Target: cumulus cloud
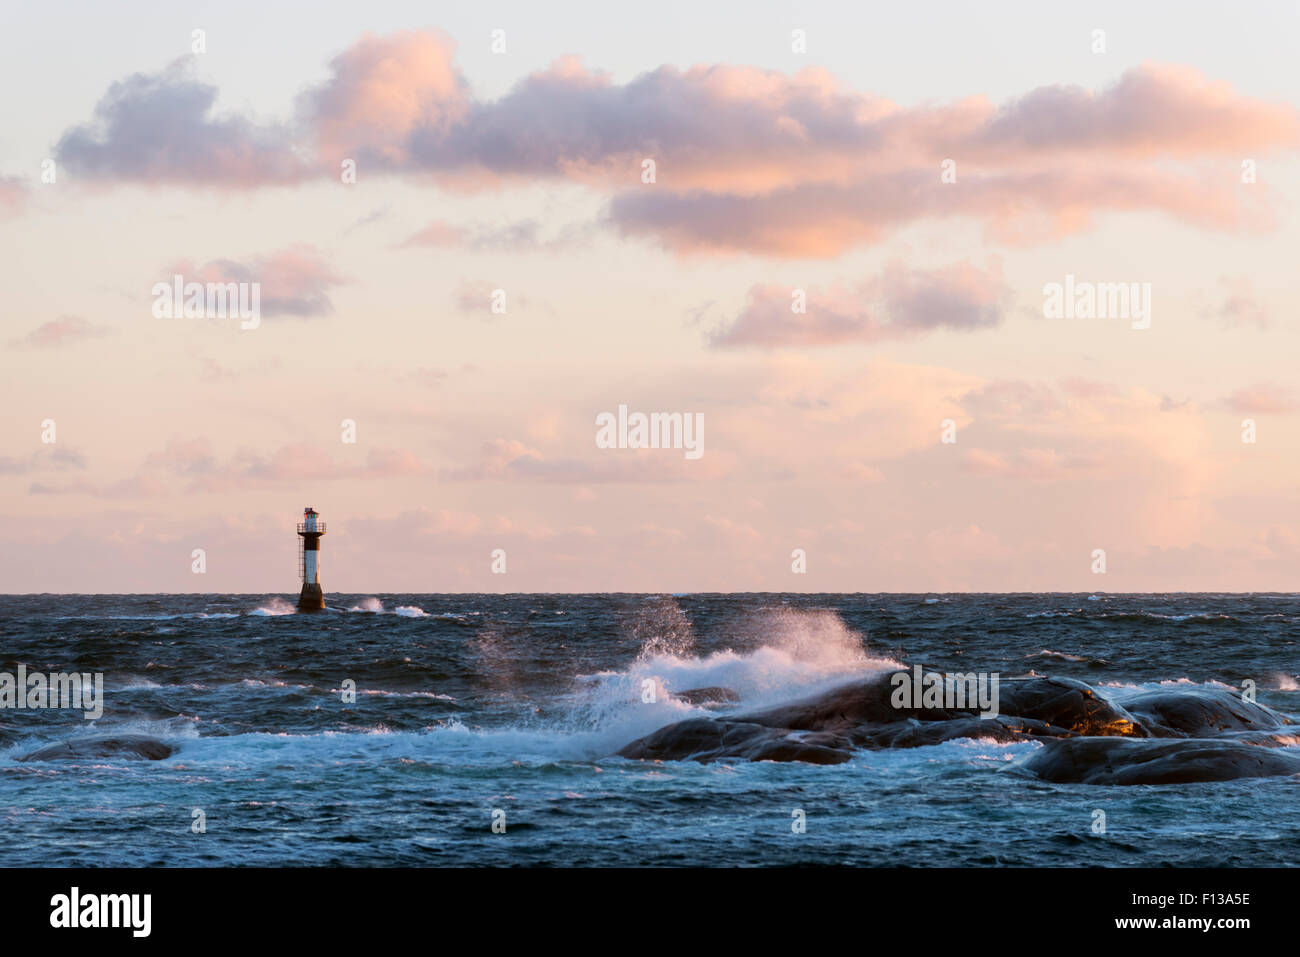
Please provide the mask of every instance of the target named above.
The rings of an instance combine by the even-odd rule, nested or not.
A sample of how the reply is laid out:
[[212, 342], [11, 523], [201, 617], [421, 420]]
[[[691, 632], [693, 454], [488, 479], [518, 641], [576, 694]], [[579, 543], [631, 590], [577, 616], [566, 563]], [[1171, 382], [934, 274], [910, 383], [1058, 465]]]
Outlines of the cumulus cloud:
[[454, 42], [440, 31], [405, 31], [382, 37], [367, 34], [330, 62], [330, 80], [299, 98], [299, 111], [305, 125], [313, 131], [320, 153], [337, 169], [344, 158], [385, 169], [403, 169], [413, 164], [412, 146], [416, 137], [438, 136], [463, 119], [471, 107], [465, 81], [453, 64]]
[[309, 245], [298, 245], [263, 256], [256, 256], [243, 261], [228, 259], [215, 260], [200, 266], [190, 261], [181, 261], [167, 268], [167, 277], [178, 274], [183, 276], [186, 282], [217, 283], [260, 283], [260, 305], [263, 316], [283, 316], [312, 317], [332, 313], [334, 308], [330, 295], [330, 289], [346, 281], [331, 266], [320, 251]]
[[61, 164], [81, 177], [153, 184], [176, 184], [223, 187], [248, 187], [298, 181], [307, 174], [307, 167], [297, 154], [290, 128], [278, 123], [263, 124], [250, 117], [235, 114], [219, 116], [213, 112], [219, 89], [196, 78], [196, 56], [180, 58], [156, 74], [137, 73], [113, 84], [97, 104], [91, 121], [67, 130], [59, 140], [54, 154]]
[[755, 347], [814, 346], [899, 339], [942, 328], [967, 332], [999, 325], [1012, 295], [997, 270], [983, 271], [965, 262], [934, 270], [911, 269], [900, 263], [889, 264], [878, 277], [856, 287], [807, 291], [804, 312], [795, 312], [791, 288], [768, 284], [752, 287], [745, 308], [733, 321], [713, 331], [709, 338], [713, 347]]
[[960, 144], [978, 146], [983, 155], [1003, 155], [1014, 152], [1057, 151], [1105, 153], [1114, 151], [1171, 156], [1238, 155], [1243, 144], [1294, 146], [1300, 137], [1300, 119], [1291, 107], [1240, 97], [1228, 84], [1215, 81], [1184, 65], [1148, 63], [1125, 72], [1116, 84], [1100, 93], [1075, 86], [1042, 87], [1004, 106], [959, 140]]
[[608, 223], [623, 236], [650, 238], [679, 253], [748, 252], [791, 258], [823, 258], [837, 255], [854, 246], [873, 243], [915, 222], [963, 218], [982, 223], [990, 238], [1009, 244], [1024, 244], [1059, 238], [1090, 226], [1095, 212], [1159, 211], [1200, 227], [1232, 231], [1264, 229], [1273, 221], [1263, 193], [1247, 194], [1222, 177], [1132, 166], [1064, 165], [1049, 169], [1020, 169], [964, 174], [957, 184], [940, 185], [938, 164], [870, 174], [855, 183], [804, 183], [755, 196], [720, 191], [662, 192], [623, 192], [611, 199]]
[[[81, 175], [133, 181], [250, 186], [337, 175], [341, 160], [459, 190], [560, 178], [585, 183], [611, 195], [607, 223], [623, 235], [646, 236], [677, 252], [743, 251], [786, 256], [829, 256], [921, 220], [962, 216], [979, 222], [1000, 242], [1029, 242], [1079, 231], [1100, 211], [1158, 211], [1209, 229], [1259, 229], [1271, 224], [1265, 187], [1247, 190], [1203, 161], [1300, 147], [1300, 120], [1294, 107], [1252, 99], [1185, 66], [1146, 64], [1129, 70], [1103, 91], [1049, 84], [999, 106], [980, 96], [909, 107], [844, 87], [823, 69], [787, 73], [723, 64], [651, 70], [622, 84], [570, 57], [527, 76], [494, 101], [475, 98], [454, 60], [454, 43], [437, 30], [363, 37], [331, 61], [327, 80], [300, 95], [294, 115], [282, 125], [214, 112], [216, 89], [196, 79], [188, 59], [155, 74], [136, 74], [114, 85], [97, 106], [92, 122], [69, 131], [59, 143], [59, 157]], [[640, 183], [641, 162], [656, 160], [656, 183]], [[957, 182], [941, 182], [940, 163], [955, 160]], [[311, 143], [310, 158], [299, 156], [294, 142]]]

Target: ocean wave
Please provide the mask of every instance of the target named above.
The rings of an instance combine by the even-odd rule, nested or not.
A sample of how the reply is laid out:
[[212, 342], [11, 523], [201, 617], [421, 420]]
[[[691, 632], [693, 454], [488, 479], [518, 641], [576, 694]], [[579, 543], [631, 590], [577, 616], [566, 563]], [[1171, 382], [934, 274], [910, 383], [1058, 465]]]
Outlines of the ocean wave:
[[1120, 703], [1128, 697], [1140, 693], [1177, 687], [1190, 688], [1199, 688], [1239, 692], [1241, 688], [1215, 680], [1198, 681], [1185, 677], [1178, 677], [1145, 682], [1106, 681], [1098, 683], [1098, 687], [1116, 689], [1115, 699]]
[[284, 600], [279, 598], [273, 598], [270, 602], [251, 611], [247, 614], [254, 616], [263, 616], [274, 617], [295, 614], [297, 609]]
[[[351, 613], [382, 614], [389, 614], [409, 618], [419, 618], [432, 617], [420, 607], [412, 605], [403, 605], [395, 607], [392, 612], [387, 611], [381, 600], [371, 596], [346, 610]], [[444, 613], [436, 617], [463, 620], [464, 616], [450, 613]]]
[[860, 633], [848, 628], [835, 612], [774, 608], [761, 610], [748, 618], [746, 629], [762, 635], [760, 646], [744, 651], [726, 650], [700, 655], [692, 653], [693, 637], [673, 610], [665, 606], [660, 608], [663, 628], [656, 629], [639, 620], [635, 632], [643, 637], [642, 650], [628, 668], [577, 676], [580, 687], [568, 700], [572, 721], [593, 729], [587, 744], [594, 752], [609, 752], [629, 740], [686, 717], [719, 713], [716, 701], [709, 706], [693, 704], [676, 696], [682, 692], [701, 688], [724, 689], [734, 695], [722, 708], [776, 703], [830, 688], [864, 674], [904, 667], [894, 659], [870, 654]]
[[1086, 662], [1094, 664], [1108, 664], [1105, 658], [1095, 658], [1085, 654], [1071, 654], [1067, 651], [1055, 651], [1046, 648], [1023, 656], [1027, 658], [1051, 658], [1055, 661], [1068, 662]]
[[1098, 619], [1106, 619], [1114, 621], [1142, 622], [1153, 621], [1166, 621], [1179, 622], [1194, 621], [1213, 622], [1219, 624], [1234, 624], [1241, 620], [1234, 616], [1224, 613], [1202, 612], [1193, 612], [1182, 614], [1168, 614], [1146, 611], [1129, 611], [1104, 613], [1093, 616]]

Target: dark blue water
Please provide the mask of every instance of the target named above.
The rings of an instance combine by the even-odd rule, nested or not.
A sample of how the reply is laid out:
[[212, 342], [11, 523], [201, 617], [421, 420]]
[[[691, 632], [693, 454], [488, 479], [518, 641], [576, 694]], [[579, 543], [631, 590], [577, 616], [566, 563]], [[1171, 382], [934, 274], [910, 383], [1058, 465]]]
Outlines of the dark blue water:
[[[1288, 865], [1300, 862], [1300, 781], [1290, 776], [1200, 784], [1118, 787], [1044, 783], [1016, 763], [1042, 744], [962, 740], [921, 748], [861, 752], [847, 764], [639, 762], [611, 756], [629, 741], [683, 717], [710, 712], [673, 698], [671, 691], [722, 685], [740, 697], [729, 709], [784, 702], [896, 663], [950, 670], [1069, 676], [1118, 701], [1152, 687], [1258, 684], [1260, 702], [1292, 714], [1300, 711], [1300, 597], [1292, 595], [518, 595], [334, 595], [329, 613], [300, 616], [276, 596], [0, 596], [0, 670], [103, 672], [106, 711], [93, 725], [76, 712], [0, 710], [0, 864], [125, 865], [676, 865], [832, 863], [863, 865]], [[162, 761], [107, 757], [20, 762], [41, 745], [110, 731], [147, 733], [177, 748]], [[1098, 808], [1108, 815], [1104, 837], [1089, 830]], [[194, 809], [202, 810], [207, 830], [193, 832]], [[347, 681], [356, 682], [356, 703], [343, 701]], [[807, 819], [804, 834], [791, 831], [797, 811]]]

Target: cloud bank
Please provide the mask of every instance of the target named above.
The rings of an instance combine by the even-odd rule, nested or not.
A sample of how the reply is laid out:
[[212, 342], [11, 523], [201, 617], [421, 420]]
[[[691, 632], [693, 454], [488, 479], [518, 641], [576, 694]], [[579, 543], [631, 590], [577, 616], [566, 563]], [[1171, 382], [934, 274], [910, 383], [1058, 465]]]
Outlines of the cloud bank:
[[[1300, 119], [1292, 107], [1251, 98], [1188, 67], [1150, 63], [1128, 70], [1104, 90], [1045, 85], [998, 106], [980, 95], [945, 103], [907, 106], [847, 88], [820, 68], [791, 74], [723, 64], [651, 70], [623, 84], [569, 56], [524, 78], [497, 100], [476, 99], [455, 62], [455, 42], [439, 31], [410, 31], [362, 38], [331, 60], [327, 80], [299, 95], [293, 115], [281, 122], [215, 112], [216, 88], [196, 78], [193, 57], [151, 74], [137, 73], [109, 87], [88, 122], [69, 129], [56, 146], [59, 160], [79, 176], [107, 181], [243, 189], [338, 177], [342, 161], [355, 160], [361, 176], [378, 171], [461, 191], [561, 180], [583, 183], [609, 196], [608, 225], [622, 235], [644, 237], [678, 253], [730, 252], [818, 258], [875, 241], [920, 219], [973, 219], [1002, 243], [1031, 242], [1084, 230], [1095, 213], [1154, 210], [1203, 228], [1228, 231], [1263, 229], [1271, 224], [1263, 184], [1244, 191], [1227, 159], [1300, 146]], [[655, 183], [640, 182], [644, 159], [656, 161]], [[940, 179], [943, 161], [952, 159], [955, 182]]]

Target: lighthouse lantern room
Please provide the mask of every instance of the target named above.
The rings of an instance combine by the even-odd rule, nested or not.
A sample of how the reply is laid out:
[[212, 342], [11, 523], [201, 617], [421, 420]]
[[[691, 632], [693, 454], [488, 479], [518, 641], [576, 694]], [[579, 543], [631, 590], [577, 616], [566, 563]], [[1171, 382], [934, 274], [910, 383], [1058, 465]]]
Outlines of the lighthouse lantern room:
[[297, 607], [299, 611], [319, 611], [325, 608], [323, 592], [319, 580], [319, 541], [326, 531], [326, 523], [318, 521], [320, 515], [313, 509], [308, 507], [304, 510], [303, 521], [297, 525], [297, 532], [300, 538], [299, 559], [299, 577], [302, 582], [302, 587]]

